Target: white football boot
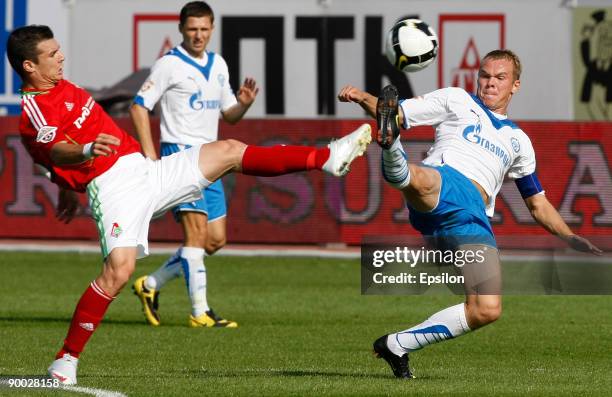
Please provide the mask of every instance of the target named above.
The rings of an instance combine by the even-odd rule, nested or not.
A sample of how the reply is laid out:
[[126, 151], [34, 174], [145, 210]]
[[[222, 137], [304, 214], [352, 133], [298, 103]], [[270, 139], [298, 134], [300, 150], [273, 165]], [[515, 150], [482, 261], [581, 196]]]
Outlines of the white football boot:
[[51, 378], [56, 379], [63, 385], [75, 385], [77, 382], [76, 371], [77, 373], [78, 358], [76, 358], [67, 353], [66, 353], [60, 358], [55, 360], [48, 369], [48, 373]]
[[355, 131], [337, 140], [331, 141], [328, 145], [330, 152], [328, 160], [323, 164], [322, 169], [327, 172], [335, 176], [341, 177], [348, 173], [350, 164], [356, 158], [362, 156], [371, 140], [371, 128], [369, 124], [363, 124]]

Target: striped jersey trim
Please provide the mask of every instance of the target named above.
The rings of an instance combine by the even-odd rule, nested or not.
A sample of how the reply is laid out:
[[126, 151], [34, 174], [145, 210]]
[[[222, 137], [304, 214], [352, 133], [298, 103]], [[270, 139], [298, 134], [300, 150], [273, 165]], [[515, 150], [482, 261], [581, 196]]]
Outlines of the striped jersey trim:
[[87, 190], [89, 201], [90, 208], [98, 230], [102, 254], [105, 259], [108, 255], [108, 251], [101, 207], [101, 203], [98, 196], [99, 192], [99, 189], [94, 179], [87, 186]]
[[23, 97], [23, 108], [28, 116], [34, 128], [38, 131], [43, 127], [47, 125], [46, 119], [37, 104], [34, 96], [27, 95]]

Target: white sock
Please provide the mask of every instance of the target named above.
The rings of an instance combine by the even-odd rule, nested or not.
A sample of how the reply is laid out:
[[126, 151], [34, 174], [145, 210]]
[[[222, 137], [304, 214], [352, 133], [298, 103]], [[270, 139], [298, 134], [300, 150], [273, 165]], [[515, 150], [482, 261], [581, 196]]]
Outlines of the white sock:
[[145, 279], [144, 286], [148, 289], [154, 289], [159, 290], [169, 281], [180, 276], [181, 274], [181, 270], [180, 255], [182, 248], [179, 248], [174, 255], [169, 258], [161, 267]]
[[436, 343], [462, 335], [470, 331], [467, 322], [465, 312], [465, 304], [461, 303], [450, 307], [436, 313], [422, 323], [407, 330], [388, 335], [387, 344], [392, 352], [399, 355], [418, 350], [428, 345]]
[[191, 247], [183, 247], [181, 251], [180, 259], [189, 295], [192, 305], [192, 316], [197, 317], [203, 315], [206, 311], [210, 310], [207, 300], [207, 282], [206, 271], [204, 263], [204, 258], [205, 250], [201, 248]]
[[399, 136], [389, 149], [382, 149], [382, 170], [384, 179], [392, 186], [398, 189], [401, 189], [409, 185], [410, 180], [410, 172], [407, 161], [407, 156], [404, 151]]

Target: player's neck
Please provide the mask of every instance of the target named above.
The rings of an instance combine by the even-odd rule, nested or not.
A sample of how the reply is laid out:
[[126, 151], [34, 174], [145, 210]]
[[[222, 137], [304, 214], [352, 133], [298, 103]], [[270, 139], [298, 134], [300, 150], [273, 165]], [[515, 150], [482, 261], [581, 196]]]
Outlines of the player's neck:
[[22, 90], [27, 91], [48, 91], [54, 88], [58, 83], [59, 82], [45, 81], [27, 81], [29, 82], [24, 82], [22, 86]]
[[201, 52], [194, 52], [189, 49], [182, 43], [181, 44], [181, 48], [189, 55], [194, 58], [199, 59], [203, 59], [205, 54], [205, 50]]

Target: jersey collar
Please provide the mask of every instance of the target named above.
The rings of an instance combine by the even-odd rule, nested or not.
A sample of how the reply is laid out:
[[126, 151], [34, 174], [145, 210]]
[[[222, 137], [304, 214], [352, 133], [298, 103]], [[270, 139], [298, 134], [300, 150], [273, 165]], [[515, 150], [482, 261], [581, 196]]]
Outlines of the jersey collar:
[[34, 96], [42, 94], [46, 94], [54, 90], [61, 85], [65, 84], [65, 80], [60, 80], [55, 86], [47, 90], [40, 90], [33, 88], [26, 88], [28, 89], [20, 88], [19, 93], [22, 97], [27, 96]]
[[207, 61], [206, 65], [202, 66], [198, 64], [195, 60], [184, 52], [182, 50], [179, 45], [168, 52], [166, 55], [171, 55], [176, 56], [183, 61], [188, 64], [192, 66], [201, 72], [208, 82], [211, 71], [215, 54], [211, 52], [206, 52], [207, 57]]
[[[473, 94], [470, 94], [473, 100], [482, 108], [489, 118], [494, 127], [498, 130], [505, 126], [509, 127], [513, 129], [520, 129], [515, 123], [510, 120], [506, 118], [501, 119], [496, 116], [491, 110], [486, 107], [479, 97]], [[503, 118], [504, 116], [499, 115]]]

